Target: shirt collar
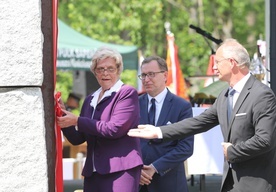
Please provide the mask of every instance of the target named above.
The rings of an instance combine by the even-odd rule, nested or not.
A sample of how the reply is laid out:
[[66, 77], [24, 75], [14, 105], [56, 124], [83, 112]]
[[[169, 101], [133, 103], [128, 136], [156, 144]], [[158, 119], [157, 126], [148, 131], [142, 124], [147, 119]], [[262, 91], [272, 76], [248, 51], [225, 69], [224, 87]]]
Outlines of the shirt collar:
[[235, 84], [233, 88], [234, 88], [236, 92], [240, 93], [248, 80], [250, 78], [251, 74], [249, 72], [247, 75], [243, 77], [240, 81]]
[[[165, 98], [168, 91], [166, 87], [164, 90], [155, 97], [154, 97], [157, 103], [160, 103], [163, 99], [164, 101], [164, 97]], [[151, 97], [148, 93], [148, 98], [150, 102], [153, 97]]]
[[[111, 96], [112, 93], [114, 92], [118, 92], [123, 84], [125, 84], [120, 80], [118, 80], [111, 88], [105, 91], [103, 96], [102, 96], [101, 100], [106, 97]], [[92, 94], [92, 99], [90, 103], [91, 106], [94, 107], [97, 105], [99, 96], [101, 91], [102, 91], [102, 87], [99, 88], [99, 89]]]

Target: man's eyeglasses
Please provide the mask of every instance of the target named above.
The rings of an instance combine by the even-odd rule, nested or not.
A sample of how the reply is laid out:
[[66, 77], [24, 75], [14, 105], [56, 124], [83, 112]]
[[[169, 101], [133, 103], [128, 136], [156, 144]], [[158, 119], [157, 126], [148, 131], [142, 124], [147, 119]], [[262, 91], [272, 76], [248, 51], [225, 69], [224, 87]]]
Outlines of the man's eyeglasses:
[[106, 68], [100, 67], [99, 68], [95, 68], [95, 73], [98, 74], [102, 74], [106, 71], [108, 73], [112, 74], [116, 72], [117, 70], [117, 68], [111, 67]]
[[160, 72], [155, 72], [143, 73], [140, 75], [138, 75], [138, 78], [142, 80], [145, 80], [147, 76], [149, 78], [154, 78], [156, 74], [160, 73], [164, 73], [166, 71], [158, 71]]
[[221, 62], [225, 60], [228, 60], [230, 58], [226, 58], [219, 60], [215, 60], [214, 64], [215, 62], [215, 65], [217, 65]]
[[217, 60], [214, 61], [215, 65], [219, 65], [219, 63], [225, 60], [232, 60], [236, 62], [238, 64], [239, 64], [236, 59], [232, 58], [223, 58], [225, 59]]

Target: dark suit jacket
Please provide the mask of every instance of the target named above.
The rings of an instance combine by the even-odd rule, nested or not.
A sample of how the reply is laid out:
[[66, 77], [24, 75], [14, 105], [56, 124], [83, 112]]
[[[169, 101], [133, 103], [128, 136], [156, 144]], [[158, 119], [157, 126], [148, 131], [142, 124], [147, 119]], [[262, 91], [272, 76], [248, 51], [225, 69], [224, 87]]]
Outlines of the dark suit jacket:
[[[159, 140], [151, 140], [141, 139], [141, 145], [143, 160], [144, 164], [148, 165], [152, 163], [158, 171], [159, 174], [155, 174], [155, 175], [151, 183], [148, 187], [148, 192], [166, 192], [170, 191], [177, 192], [184, 192], [188, 191], [185, 172], [184, 165], [184, 161], [192, 155], [193, 151], [193, 145], [194, 139], [192, 135], [191, 137], [184, 139], [167, 142], [163, 142]], [[192, 117], [192, 108], [190, 103], [168, 91], [166, 96], [157, 122], [157, 126], [165, 125], [169, 123], [174, 123], [189, 117]], [[148, 98], [147, 94], [139, 96], [140, 112], [140, 124], [148, 124]]]
[[[90, 106], [92, 95], [89, 95], [85, 100], [83, 104], [80, 116], [78, 119], [78, 131], [73, 127], [62, 129], [63, 133], [72, 145], [78, 145], [86, 141], [87, 143], [87, 155], [82, 174], [87, 177], [92, 175], [93, 171], [93, 166], [92, 157], [94, 154], [94, 165], [98, 173], [105, 174], [126, 170], [136, 167], [143, 164], [141, 157], [140, 144], [139, 139], [132, 138], [127, 135], [129, 129], [137, 127], [139, 120], [138, 92], [133, 88], [124, 84], [118, 92], [113, 92], [111, 96], [105, 98], [97, 105], [95, 109]], [[95, 110], [94, 117], [92, 120], [91, 118], [93, 110]]]
[[[213, 106], [200, 115], [194, 118], [182, 121], [177, 124], [161, 127], [164, 139], [175, 139], [206, 131], [219, 124], [220, 124], [225, 143], [228, 142], [234, 144], [228, 148], [229, 162], [225, 161], [222, 183], [222, 192], [229, 181], [229, 177], [226, 177], [229, 170], [233, 173], [234, 179], [238, 180], [235, 182], [234, 191], [263, 192], [270, 192], [276, 189], [276, 156], [275, 152], [276, 134], [276, 101], [275, 96], [271, 89], [262, 83], [253, 76], [251, 76], [244, 86], [234, 107], [232, 118], [229, 125], [227, 119], [227, 100], [228, 90], [222, 91]], [[230, 163], [233, 169], [230, 169]]]

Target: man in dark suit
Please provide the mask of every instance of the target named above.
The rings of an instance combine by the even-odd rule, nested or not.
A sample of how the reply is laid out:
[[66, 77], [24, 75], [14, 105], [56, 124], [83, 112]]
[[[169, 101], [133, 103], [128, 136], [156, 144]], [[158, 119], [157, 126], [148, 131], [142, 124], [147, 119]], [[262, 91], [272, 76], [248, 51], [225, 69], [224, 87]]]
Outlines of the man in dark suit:
[[[223, 175], [221, 189], [222, 192], [228, 191], [235, 192], [276, 192], [276, 138], [276, 99], [272, 90], [267, 86], [258, 80], [249, 72], [250, 58], [245, 48], [234, 39], [229, 39], [224, 42], [216, 52], [214, 70], [216, 70], [220, 80], [227, 81], [231, 88], [222, 91], [213, 105], [199, 116], [192, 118], [170, 125], [159, 127], [160, 128], [147, 125], [137, 126], [141, 129], [134, 129], [127, 133], [131, 136], [149, 138], [162, 138], [166, 140], [178, 139], [206, 131], [220, 124], [224, 140], [222, 146], [225, 158]], [[228, 102], [232, 103], [232, 107], [228, 106]]]
[[[156, 139], [155, 140], [141, 139], [141, 147], [144, 166], [142, 172], [140, 182], [141, 187], [140, 192], [166, 192], [170, 191], [177, 192], [188, 192], [184, 165], [184, 161], [192, 155], [194, 138], [191, 136], [184, 139], [178, 139], [168, 142], [163, 143], [162, 140]], [[173, 94], [166, 88], [166, 84], [168, 73], [167, 65], [165, 60], [157, 56], [152, 56], [144, 59], [141, 66], [141, 75], [139, 75], [146, 93], [139, 97], [140, 113], [140, 124], [150, 124], [159, 126], [174, 123], [187, 118], [192, 117], [192, 108], [189, 102]], [[152, 109], [153, 111], [153, 117], [150, 117]], [[154, 101], [150, 102], [152, 98]]]

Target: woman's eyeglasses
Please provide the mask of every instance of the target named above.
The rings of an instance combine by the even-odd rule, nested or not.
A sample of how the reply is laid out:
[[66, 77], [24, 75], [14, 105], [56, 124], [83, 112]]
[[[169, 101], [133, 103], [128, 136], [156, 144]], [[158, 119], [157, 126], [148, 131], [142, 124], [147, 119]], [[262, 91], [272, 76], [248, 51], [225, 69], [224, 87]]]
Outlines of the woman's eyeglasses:
[[112, 74], [116, 72], [117, 70], [117, 68], [111, 67], [106, 68], [100, 67], [99, 68], [95, 68], [95, 73], [98, 74], [102, 74], [106, 71], [108, 73]]

